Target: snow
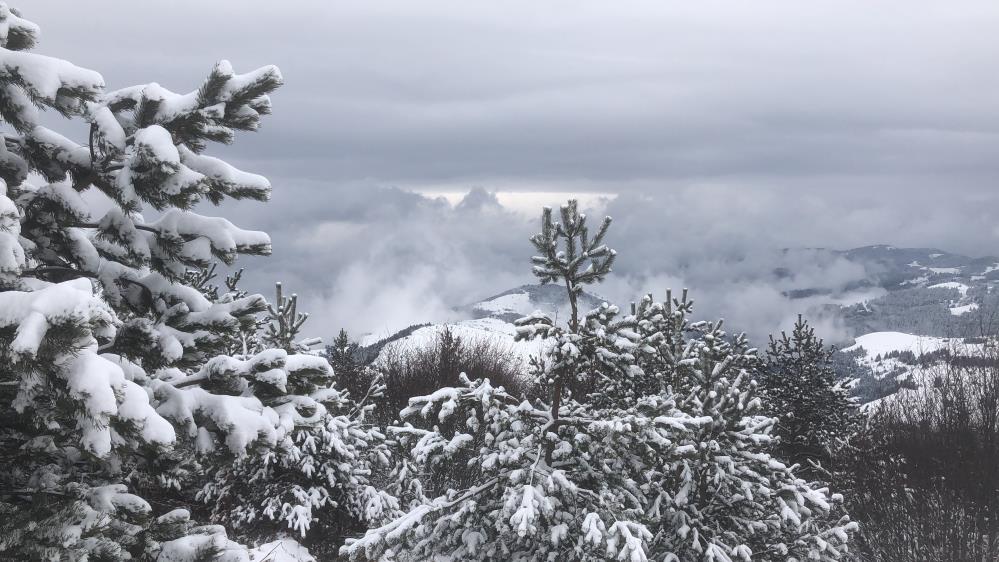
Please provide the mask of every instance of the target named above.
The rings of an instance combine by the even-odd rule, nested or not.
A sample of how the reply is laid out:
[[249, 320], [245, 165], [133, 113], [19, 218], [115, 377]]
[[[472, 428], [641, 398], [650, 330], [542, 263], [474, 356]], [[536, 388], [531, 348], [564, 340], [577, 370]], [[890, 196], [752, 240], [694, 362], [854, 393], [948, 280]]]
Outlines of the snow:
[[[209, 263], [215, 255], [230, 264], [239, 252], [250, 253], [269, 252], [271, 240], [265, 232], [242, 230], [226, 219], [217, 217], [207, 217], [188, 211], [172, 208], [156, 220], [146, 225], [158, 230], [161, 236], [166, 236], [188, 240], [184, 248], [193, 259]], [[198, 240], [203, 241], [202, 245], [197, 244]]]
[[230, 451], [237, 456], [245, 455], [249, 446], [257, 442], [262, 442], [266, 445], [273, 446], [277, 440], [279, 421], [278, 415], [273, 409], [265, 408], [258, 398], [251, 396], [230, 396], [213, 394], [199, 387], [177, 388], [166, 382], [162, 382], [156, 386], [155, 395], [159, 403], [157, 410], [160, 414], [185, 427], [192, 438], [198, 435], [198, 426], [195, 420], [203, 417], [211, 420], [217, 428], [225, 434], [225, 441]]
[[[7, 335], [2, 354], [10, 372], [11, 415], [19, 414], [10, 447], [44, 455], [26, 459], [27, 472], [14, 475], [10, 486], [29, 485], [25, 494], [66, 493], [48, 522], [19, 521], [15, 526], [14, 552], [31, 541], [29, 531], [51, 543], [31, 547], [65, 558], [103, 557], [188, 561], [219, 551], [218, 561], [250, 560], [246, 548], [228, 539], [222, 526], [194, 523], [186, 510], [175, 510], [157, 520], [171, 530], [152, 531], [148, 517], [120, 519], [115, 512], [148, 515], [151, 506], [121, 483], [139, 463], [151, 470], [141, 476], [181, 489], [181, 478], [168, 467], [145, 466], [145, 460], [167, 453], [189, 468], [191, 442], [174, 449], [179, 432], [189, 433], [197, 452], [207, 454], [223, 443], [238, 456], [254, 445], [274, 447], [278, 438], [291, 445], [297, 426], [276, 410], [325, 417], [325, 406], [310, 396], [276, 399], [290, 378], [310, 385], [333, 373], [322, 357], [288, 357], [282, 349], [242, 359], [209, 356], [222, 351], [223, 327], [239, 328], [237, 314], [263, 311], [263, 297], [226, 295], [223, 303], [213, 303], [184, 277], [187, 268], [220, 260], [229, 263], [240, 253], [269, 253], [271, 239], [263, 232], [242, 230], [224, 218], [206, 217], [185, 211], [204, 198], [218, 205], [224, 196], [266, 198], [271, 186], [265, 178], [239, 170], [218, 159], [196, 154], [210, 142], [228, 142], [237, 130], [253, 129], [271, 104], [265, 94], [282, 82], [277, 67], [267, 66], [238, 76], [222, 61], [206, 87], [180, 96], [154, 83], [105, 94], [102, 75], [59, 59], [27, 52], [40, 32], [0, 0], [0, 93], [8, 126], [6, 148], [0, 143], [0, 263], [0, 329]], [[375, 447], [367, 435], [378, 435], [347, 415], [314, 433], [339, 445], [350, 439]], [[281, 540], [271, 550], [281, 558], [262, 553], [253, 560], [314, 561], [295, 541]], [[67, 136], [38, 124], [47, 107], [76, 122]], [[198, 375], [246, 385], [240, 389], [181, 384]], [[351, 444], [340, 471], [366, 475]], [[121, 541], [129, 552], [113, 550], [119, 538], [149, 532], [152, 539], [136, 543]], [[262, 399], [279, 403], [271, 408], [254, 395], [253, 383], [267, 383]], [[51, 183], [38, 188], [28, 183], [29, 168]], [[157, 220], [143, 225], [141, 211], [155, 208]], [[55, 272], [75, 279], [59, 283], [45, 281]], [[310, 440], [296, 452], [316, 446]], [[192, 498], [187, 489], [178, 502]]]
[[918, 277], [908, 280], [904, 281], [899, 285], [911, 285], [915, 286], [922, 285], [928, 281], [929, 277], [925, 275]]
[[316, 562], [316, 559], [309, 553], [308, 549], [303, 546], [293, 539], [287, 538], [283, 538], [262, 545], [249, 551], [250, 562]]
[[30, 139], [49, 157], [61, 164], [70, 164], [80, 167], [89, 167], [89, 149], [48, 128], [41, 126], [34, 126], [25, 134], [25, 138]]
[[148, 514], [151, 510], [150, 505], [143, 499], [127, 492], [127, 486], [120, 484], [114, 484], [103, 486], [98, 486], [90, 489], [87, 494], [87, 500], [91, 507], [99, 511], [112, 513], [119, 509], [123, 509], [133, 514]]
[[533, 311], [530, 295], [525, 292], [523, 293], [514, 293], [501, 296], [488, 301], [484, 301], [476, 304], [475, 309], [493, 313], [501, 313], [510, 312], [523, 315], [527, 315]]
[[94, 292], [90, 280], [82, 278], [43, 286], [32, 292], [11, 291], [0, 293], [0, 327], [17, 326], [11, 349], [16, 355], [34, 357], [38, 352], [50, 328], [69, 325], [90, 329], [77, 343], [79, 352], [62, 357], [59, 373], [65, 380], [69, 397], [76, 401], [84, 414], [76, 417], [83, 447], [96, 456], [105, 456], [112, 451], [113, 437], [109, 422], [115, 418], [134, 423], [147, 443], [172, 443], [175, 437], [172, 426], [158, 415], [149, 403], [149, 398], [145, 391], [126, 376], [119, 364], [97, 354], [96, 336], [114, 336], [114, 316], [110, 309]]
[[6, 182], [0, 178], [0, 276], [19, 273], [25, 262], [25, 255], [24, 250], [19, 241], [20, 227], [20, 212], [12, 200], [6, 196], [7, 190]]
[[929, 267], [928, 270], [936, 274], [960, 274], [962, 269], [951, 267], [939, 268]]
[[64, 88], [88, 93], [91, 97], [96, 97], [104, 87], [104, 80], [99, 73], [76, 66], [62, 59], [37, 54], [2, 49], [0, 53], [0, 76], [6, 82], [18, 83], [33, 97], [44, 101], [50, 104], [55, 103], [60, 90]]
[[854, 345], [846, 348], [842, 351], [847, 352], [855, 351], [860, 348], [864, 349], [869, 357], [874, 357], [878, 355], [884, 355], [896, 351], [912, 351], [916, 356], [942, 349], [947, 348], [952, 344], [952, 340], [945, 338], [915, 335], [899, 332], [874, 332], [857, 337]]
[[181, 301], [193, 312], [202, 312], [213, 308], [213, 304], [199, 291], [193, 287], [174, 283], [162, 275], [156, 272], [152, 272], [138, 280], [156, 296], [161, 297], [168, 302], [175, 301]]
[[7, 47], [12, 36], [18, 36], [23, 44], [23, 47], [29, 48], [35, 44], [40, 33], [40, 29], [37, 24], [22, 18], [14, 14], [6, 4], [0, 4], [0, 45]]
[[959, 316], [978, 309], [978, 303], [972, 303], [966, 305], [951, 307], [949, 310], [952, 315]]
[[89, 205], [85, 202], [80, 193], [75, 190], [69, 182], [58, 182], [43, 186], [34, 193], [34, 198], [44, 198], [58, 203], [65, 211], [70, 212], [77, 218], [82, 221], [90, 219]]
[[[897, 381], [907, 381], [918, 386], [924, 386], [931, 383], [931, 372], [906, 363], [898, 358], [886, 357], [889, 353], [909, 351], [918, 357], [926, 354], [945, 349], [961, 355], [974, 355], [981, 352], [983, 348], [982, 344], [967, 344], [960, 338], [947, 338], [916, 335], [898, 332], [874, 332], [856, 338], [856, 344], [842, 351], [851, 352], [862, 348], [867, 353], [856, 360], [859, 364], [869, 367], [877, 378], [882, 379], [890, 376]], [[909, 392], [904, 389], [887, 398], [871, 401], [863, 407], [869, 410], [888, 399], [894, 400], [896, 396]]]
[[[893, 351], [912, 351], [917, 357], [938, 350], [947, 349], [958, 355], [975, 357], [980, 355], [986, 347], [982, 343], [969, 344], [958, 338], [944, 338], [906, 334], [894, 332], [877, 332], [857, 338], [858, 344], [844, 350], [851, 351], [863, 346], [868, 353], [858, 361], [871, 368], [877, 378], [884, 378], [890, 374], [895, 381], [904, 381], [916, 388], [901, 388], [897, 392], [864, 404], [861, 409], [868, 412], [874, 412], [883, 404], [905, 404], [907, 400], [923, 400], [923, 389], [934, 384], [939, 372], [935, 366], [916, 366], [910, 365], [896, 358], [887, 358], [883, 356]], [[882, 359], [876, 360], [880, 353]]]
[[185, 94], [177, 94], [155, 83], [149, 83], [141, 90], [141, 96], [147, 100], [157, 102], [155, 115], [153, 119], [158, 122], [169, 122], [188, 114], [192, 113], [198, 109], [199, 102], [197, 92], [193, 91]]
[[[953, 281], [951, 282], [940, 283], [927, 287], [931, 289], [951, 289], [959, 291], [963, 300], [967, 295], [970, 288], [968, 285]], [[949, 310], [952, 315], [959, 316], [975, 310], [979, 307], [977, 303], [967, 303], [950, 307]]]
[[381, 354], [383, 356], [390, 350], [414, 349], [431, 345], [445, 329], [450, 329], [454, 335], [466, 341], [472, 341], [489, 340], [520, 356], [524, 361], [528, 361], [531, 357], [539, 355], [543, 351], [545, 344], [544, 340], [514, 341], [517, 327], [512, 324], [496, 318], [482, 318], [428, 326], [420, 328], [407, 336], [386, 345]]
[[[199, 110], [212, 119], [219, 119], [228, 112], [254, 112], [261, 107], [267, 107], [269, 103], [264, 95], [259, 95], [255, 101], [247, 100], [244, 96], [254, 89], [267, 90], [281, 84], [283, 79], [277, 67], [270, 65], [256, 69], [244, 74], [234, 74], [229, 61], [218, 61], [213, 71], [214, 76], [225, 80], [212, 99], [204, 100], [199, 89], [183, 94], [175, 93], [155, 83], [121, 89], [108, 94], [105, 101], [109, 105], [119, 104], [122, 100], [132, 100], [136, 102], [146, 100], [155, 102], [155, 113], [152, 118], [155, 122], [168, 124]], [[215, 104], [206, 106], [206, 102]]]
[[219, 96], [221, 100], [226, 102], [243, 95], [246, 90], [257, 87], [261, 84], [269, 82], [282, 83], [283, 78], [277, 66], [271, 65], [264, 66], [243, 74], [234, 74], [229, 61], [223, 60], [218, 63], [216, 69], [230, 77]]
[[955, 289], [959, 291], [962, 296], [966, 296], [968, 291], [970, 288], [969, 286], [961, 283], [951, 281], [953, 282], [948, 282], [935, 284], [927, 287], [931, 289], [937, 288], [946, 289]]
[[[57, 324], [70, 323], [107, 329], [113, 324], [113, 313], [93, 292], [93, 288], [89, 280], [82, 278], [56, 284], [52, 284], [32, 292], [10, 291], [0, 293], [0, 327], [17, 326], [16, 336], [11, 346], [15, 354], [32, 356], [37, 352], [42, 340], [50, 327]], [[106, 332], [113, 336], [113, 332]]]
[[115, 363], [96, 354], [96, 347], [91, 347], [82, 351], [68, 362], [65, 375], [70, 396], [81, 402], [87, 415], [77, 417], [77, 424], [82, 430], [81, 442], [85, 449], [102, 458], [112, 451], [112, 431], [108, 424], [109, 420], [116, 417], [122, 421], [133, 422], [138, 428], [145, 443], [171, 444], [176, 438], [172, 425], [157, 414], [150, 404], [148, 395], [141, 387], [125, 378], [122, 368]]
[[126, 133], [110, 109], [106, 106], [102, 106], [93, 112], [93, 119], [104, 140], [120, 151], [124, 151], [126, 147]]
[[270, 182], [263, 176], [242, 171], [220, 159], [201, 154], [197, 154], [182, 146], [179, 150], [183, 164], [206, 177], [221, 191], [228, 194], [251, 193], [258, 199], [268, 199], [271, 189]]
[[250, 560], [245, 549], [225, 536], [224, 529], [218, 526], [210, 526], [199, 529], [202, 531], [211, 530], [216, 532], [209, 534], [192, 534], [170, 541], [162, 543], [160, 553], [156, 557], [156, 562], [188, 562], [192, 560], [204, 559], [202, 553], [217, 551], [222, 553], [216, 560], [220, 562], [249, 562]]
[[151, 125], [136, 132], [134, 137], [136, 152], [144, 159], [148, 159], [157, 166], [168, 165], [172, 168], [178, 168], [180, 164], [180, 158], [178, 150], [174, 143], [170, 132], [158, 125]]

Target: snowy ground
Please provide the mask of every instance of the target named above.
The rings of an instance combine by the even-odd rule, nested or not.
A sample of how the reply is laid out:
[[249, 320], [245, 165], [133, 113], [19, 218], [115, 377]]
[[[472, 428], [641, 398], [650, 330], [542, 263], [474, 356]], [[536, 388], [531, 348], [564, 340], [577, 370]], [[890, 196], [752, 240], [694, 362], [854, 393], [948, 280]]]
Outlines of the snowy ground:
[[498, 314], [511, 313], [525, 316], [533, 312], [534, 306], [531, 301], [529, 293], [513, 293], [494, 298], [494, 299], [481, 302], [474, 305], [474, 309], [493, 314]]
[[262, 545], [250, 551], [250, 558], [251, 562], [316, 562], [315, 558], [309, 554], [308, 550], [296, 541], [292, 539], [285, 538]]
[[843, 352], [852, 352], [862, 347], [866, 353], [866, 358], [873, 361], [878, 355], [884, 355], [896, 351], [911, 351], [918, 356], [954, 345], [960, 341], [937, 337], [916, 335], [899, 332], [875, 332], [857, 337], [854, 345], [844, 349]]
[[970, 288], [969, 286], [962, 283], [951, 281], [953, 282], [947, 282], [935, 284], [928, 287], [932, 289], [936, 288], [951, 289], [956, 289], [961, 293], [962, 297], [967, 295], [967, 293]]
[[[877, 378], [891, 377], [899, 381], [907, 381], [919, 388], [931, 383], [934, 372], [932, 367], [928, 369], [917, 368], [904, 362], [897, 358], [886, 357], [889, 353], [910, 351], [917, 357], [943, 349], [950, 349], [954, 354], [971, 355], [982, 352], [982, 344], [967, 344], [960, 338], [945, 338], [915, 335], [899, 332], [876, 332], [857, 337], [855, 345], [842, 350], [847, 353], [861, 349], [865, 352], [858, 359], [858, 363], [870, 367]], [[896, 394], [864, 404], [864, 409], [870, 410], [887, 401], [902, 400], [916, 396], [921, 391], [910, 389], [901, 389]]]
[[949, 308], [949, 310], [952, 315], [959, 316], [973, 311], [978, 309], [979, 305], [976, 303], [972, 303], [964, 305]]

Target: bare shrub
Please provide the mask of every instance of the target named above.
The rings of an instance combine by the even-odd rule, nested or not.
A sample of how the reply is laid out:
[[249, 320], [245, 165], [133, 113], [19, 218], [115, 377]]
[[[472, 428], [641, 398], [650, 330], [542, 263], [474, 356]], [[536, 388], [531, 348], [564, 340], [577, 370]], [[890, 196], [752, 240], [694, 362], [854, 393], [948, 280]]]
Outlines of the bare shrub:
[[915, 390], [907, 390], [885, 401], [871, 417], [869, 430], [855, 451], [851, 475], [853, 493], [847, 496], [852, 514], [861, 525], [863, 559], [874, 561], [985, 562], [999, 559], [999, 375], [999, 355], [992, 339], [960, 351], [943, 364], [922, 368], [917, 374], [925, 383]]
[[412, 397], [427, 395], [441, 388], [459, 386], [461, 373], [465, 373], [471, 380], [488, 378], [494, 386], [503, 386], [511, 395], [523, 397], [527, 389], [525, 363], [521, 357], [509, 346], [488, 338], [463, 338], [455, 334], [449, 327], [445, 327], [426, 345], [416, 347], [392, 346], [385, 349], [373, 366], [381, 375], [386, 388], [378, 404], [382, 415], [394, 419]]

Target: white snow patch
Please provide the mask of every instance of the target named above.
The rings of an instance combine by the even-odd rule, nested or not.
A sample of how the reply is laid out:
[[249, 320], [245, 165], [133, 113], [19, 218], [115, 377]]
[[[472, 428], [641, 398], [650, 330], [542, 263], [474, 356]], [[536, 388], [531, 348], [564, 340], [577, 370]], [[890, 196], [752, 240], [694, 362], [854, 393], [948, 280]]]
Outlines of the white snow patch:
[[309, 552], [306, 548], [293, 539], [286, 538], [270, 542], [262, 545], [249, 551], [250, 562], [316, 562], [316, 560]]
[[936, 274], [957, 274], [961, 273], [961, 268], [947, 267], [949, 268], [935, 268], [931, 267], [927, 269]]
[[956, 316], [960, 316], [967, 313], [978, 309], [978, 303], [972, 303], [962, 306], [952, 307], [949, 309], [951, 314]]
[[959, 291], [962, 296], [966, 296], [968, 291], [970, 287], [964, 284], [956, 282], [947, 282], [943, 283], [940, 283], [927, 287], [931, 289], [935, 288], [950, 289], [955, 289]]
[[868, 357], [874, 357], [878, 355], [884, 355], [896, 351], [912, 351], [916, 356], [949, 347], [952, 343], [952, 339], [927, 336], [923, 336], [897, 332], [874, 332], [857, 337], [854, 345], [842, 350], [848, 352], [863, 348], [867, 353]]
[[450, 329], [454, 335], [470, 342], [488, 340], [519, 355], [525, 362], [529, 361], [530, 357], [540, 355], [544, 349], [545, 342], [539, 339], [528, 341], [514, 341], [516, 327], [512, 324], [496, 318], [482, 318], [471, 320], [464, 320], [451, 323], [439, 324], [419, 328], [407, 336], [392, 342], [385, 346], [381, 353], [383, 355], [390, 350], [418, 349], [432, 344], [445, 329]]
[[903, 285], [913, 285], [913, 286], [926, 284], [925, 283], [930, 279], [925, 275], [905, 281], [899, 284]]
[[514, 293], [500, 296], [491, 300], [485, 301], [478, 303], [474, 306], [475, 309], [493, 313], [501, 313], [510, 312], [525, 315], [530, 314], [533, 310], [530, 295], [525, 292], [523, 293]]

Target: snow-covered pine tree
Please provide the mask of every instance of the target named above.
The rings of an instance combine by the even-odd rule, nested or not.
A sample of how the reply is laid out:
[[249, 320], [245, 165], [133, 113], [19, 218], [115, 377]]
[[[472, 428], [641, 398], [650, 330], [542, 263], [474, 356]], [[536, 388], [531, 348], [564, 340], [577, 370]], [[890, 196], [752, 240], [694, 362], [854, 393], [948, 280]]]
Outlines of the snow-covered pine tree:
[[838, 381], [833, 362], [834, 349], [825, 346], [822, 339], [817, 337], [814, 329], [799, 315], [790, 335], [783, 331], [778, 339], [771, 336], [768, 351], [758, 373], [765, 413], [777, 419], [776, 433], [780, 438], [776, 453], [780, 458], [801, 464], [806, 473], [819, 473], [815, 464], [828, 466], [833, 459], [835, 451], [841, 449], [860, 428], [859, 412], [847, 389]]
[[357, 346], [351, 341], [346, 329], [341, 329], [334, 341], [326, 346], [326, 354], [334, 368], [339, 364], [344, 364], [348, 370], [356, 364], [354, 352]]
[[[471, 381], [463, 377], [463, 386], [438, 390], [429, 396], [412, 399], [400, 417], [414, 423], [389, 429], [392, 435], [413, 453], [401, 463], [402, 493], [410, 508], [406, 514], [346, 545], [341, 551], [354, 560], [414, 560], [437, 559], [486, 560], [645, 560], [646, 545], [651, 536], [641, 521], [644, 515], [640, 484], [652, 448], [638, 443], [668, 444], [671, 432], [692, 422], [674, 410], [670, 402], [655, 396], [638, 400], [627, 408], [601, 410], [576, 400], [588, 396], [584, 389], [573, 392], [568, 386], [590, 381], [580, 372], [601, 365], [609, 371], [626, 368], [632, 357], [618, 351], [617, 337], [611, 332], [618, 310], [609, 306], [582, 316], [575, 305], [583, 286], [601, 279], [609, 272], [614, 253], [602, 243], [610, 221], [606, 220], [591, 240], [582, 217], [573, 201], [562, 209], [563, 224], [553, 222], [551, 209], [544, 210], [541, 233], [531, 239], [541, 255], [535, 258], [535, 274], [547, 281], [564, 281], [573, 311], [567, 326], [558, 326], [550, 319], [536, 315], [518, 322], [523, 337], [542, 336], [554, 340], [548, 355], [536, 364], [545, 399], [533, 403], [515, 398], [487, 380]], [[421, 480], [421, 474], [451, 475], [445, 482]]]
[[362, 359], [359, 355], [359, 347], [357, 343], [351, 340], [346, 330], [341, 329], [333, 342], [325, 347], [325, 354], [337, 376], [338, 387], [347, 390], [352, 398], [356, 400], [362, 399], [371, 387], [371, 383], [378, 374], [368, 365]]
[[[631, 315], [621, 317], [616, 307], [605, 304], [562, 327], [539, 314], [519, 321], [521, 337], [546, 337], [546, 353], [535, 369], [548, 383], [544, 400], [522, 402], [486, 381], [465, 381], [462, 387], [441, 389], [428, 396], [413, 399], [401, 417], [414, 423], [389, 429], [413, 453], [405, 466], [408, 513], [346, 545], [340, 552], [354, 560], [627, 560], [632, 561], [841, 560], [853, 525], [845, 518], [835, 520], [835, 498], [795, 477], [791, 469], [768, 455], [772, 420], [760, 415], [748, 369], [757, 360], [742, 336], [729, 341], [719, 323], [689, 323], [686, 318], [693, 305], [685, 298], [659, 304], [645, 298]], [[569, 260], [552, 245], [556, 233], [573, 231], [552, 223], [547, 209], [535, 244], [558, 265]], [[543, 255], [534, 261], [548, 280], [565, 281], [570, 297], [582, 284], [561, 277], [571, 269], [550, 267]], [[418, 475], [451, 466], [455, 477], [444, 485], [428, 486]], [[589, 391], [562, 394], [555, 384], [558, 375]], [[575, 220], [574, 205], [567, 205], [563, 218]]]
[[[38, 41], [39, 28], [5, 4], [0, 4], [0, 112], [5, 128], [0, 149], [0, 458], [7, 469], [0, 477], [0, 553], [26, 559], [100, 559], [155, 558], [161, 560], [246, 559], [246, 550], [229, 540], [221, 527], [195, 525], [182, 505], [155, 505], [130, 492], [126, 482], [139, 473], [170, 482], [171, 474], [156, 474], [158, 460], [210, 439], [223, 441], [234, 455], [275, 444], [280, 416], [253, 397], [216, 394], [190, 383], [192, 376], [207, 379], [233, 360], [219, 357], [244, 318], [264, 309], [265, 299], [253, 294], [226, 302], [212, 302], [184, 279], [186, 270], [220, 260], [230, 264], [238, 254], [267, 254], [271, 248], [266, 233], [241, 230], [227, 220], [193, 213], [189, 208], [201, 201], [217, 203], [227, 198], [267, 199], [271, 187], [265, 178], [239, 170], [202, 152], [210, 142], [231, 142], [237, 130], [254, 130], [271, 107], [267, 94], [282, 83], [278, 69], [268, 66], [240, 76], [224, 61], [217, 64], [197, 90], [179, 95], [153, 83], [106, 92], [101, 75], [63, 60], [28, 52]], [[89, 125], [89, 139], [82, 145], [42, 125], [39, 113], [46, 108]]]
[[[465, 386], [442, 389], [428, 396], [413, 399], [401, 416], [430, 427], [425, 429], [408, 425], [389, 430], [411, 453], [402, 475], [413, 479], [404, 483], [410, 501], [407, 513], [347, 544], [341, 551], [352, 560], [626, 560], [645, 561], [651, 535], [644, 523], [643, 471], [654, 461], [655, 448], [671, 441], [674, 432], [697, 423], [676, 411], [669, 402], [654, 396], [638, 400], [631, 409], [595, 410], [571, 400], [564, 401], [560, 419], [563, 431], [553, 434], [550, 404], [520, 401], [487, 381], [465, 381]], [[419, 478], [426, 471], [438, 473], [449, 469], [456, 476], [446, 487], [432, 488]], [[552, 463], [546, 462], [546, 445], [554, 444]]]
[[[264, 349], [252, 355], [222, 358], [212, 375], [226, 373], [215, 382], [201, 385], [217, 393], [254, 396], [277, 415], [278, 435], [274, 447], [259, 449], [244, 456], [233, 455], [228, 449], [207, 444], [213, 457], [202, 470], [209, 477], [198, 498], [211, 506], [211, 519], [223, 524], [248, 541], [260, 542], [288, 532], [295, 535], [319, 558], [335, 553], [345, 538], [398, 513], [398, 500], [373, 486], [374, 473], [388, 466], [390, 454], [382, 433], [365, 420], [382, 388], [377, 378], [356, 400], [335, 385], [335, 372], [326, 358], [311, 348], [322, 343], [319, 338], [300, 339], [299, 332], [309, 315], [298, 311], [297, 295], [285, 296], [278, 282], [275, 301], [268, 305], [267, 319], [258, 338]], [[239, 377], [228, 376], [230, 372], [241, 373]]]
[[722, 330], [723, 322], [689, 322], [693, 306], [685, 290], [678, 300], [668, 290], [666, 301], [660, 303], [647, 296], [638, 306], [635, 321], [642, 343], [638, 361], [644, 373], [654, 373], [684, 415], [698, 421], [691, 432], [674, 434], [672, 448], [647, 470], [648, 526], [654, 537], [649, 548], [653, 560], [705, 561], [754, 560], [840, 560], [846, 556], [849, 536], [856, 528], [842, 510], [842, 497], [798, 477], [792, 467], [771, 455], [773, 419], [764, 414], [753, 375], [760, 361], [743, 334], [729, 336]]
[[[593, 353], [580, 353], [580, 347], [584, 346], [584, 336], [580, 335], [580, 312], [578, 308], [578, 297], [586, 285], [601, 282], [611, 270], [617, 254], [603, 242], [612, 220], [606, 216], [591, 238], [584, 214], [579, 212], [577, 200], [571, 200], [560, 208], [561, 222], [554, 222], [551, 207], [543, 208], [540, 231], [529, 239], [539, 255], [532, 256], [532, 272], [542, 283], [557, 282], [564, 283], [570, 307], [568, 329], [556, 325], [548, 318], [531, 316], [518, 323], [531, 338], [539, 335], [560, 340], [553, 346], [554, 354], [546, 367], [536, 362], [535, 367], [544, 373], [539, 378], [543, 393], [550, 397], [554, 429], [558, 428], [561, 403], [565, 393], [587, 394], [586, 366], [577, 363], [605, 356]], [[617, 309], [607, 309], [603, 316], [615, 316]], [[546, 447], [547, 461], [551, 461], [551, 445]], [[593, 327], [588, 317], [583, 328]], [[592, 349], [600, 343], [587, 341]]]

